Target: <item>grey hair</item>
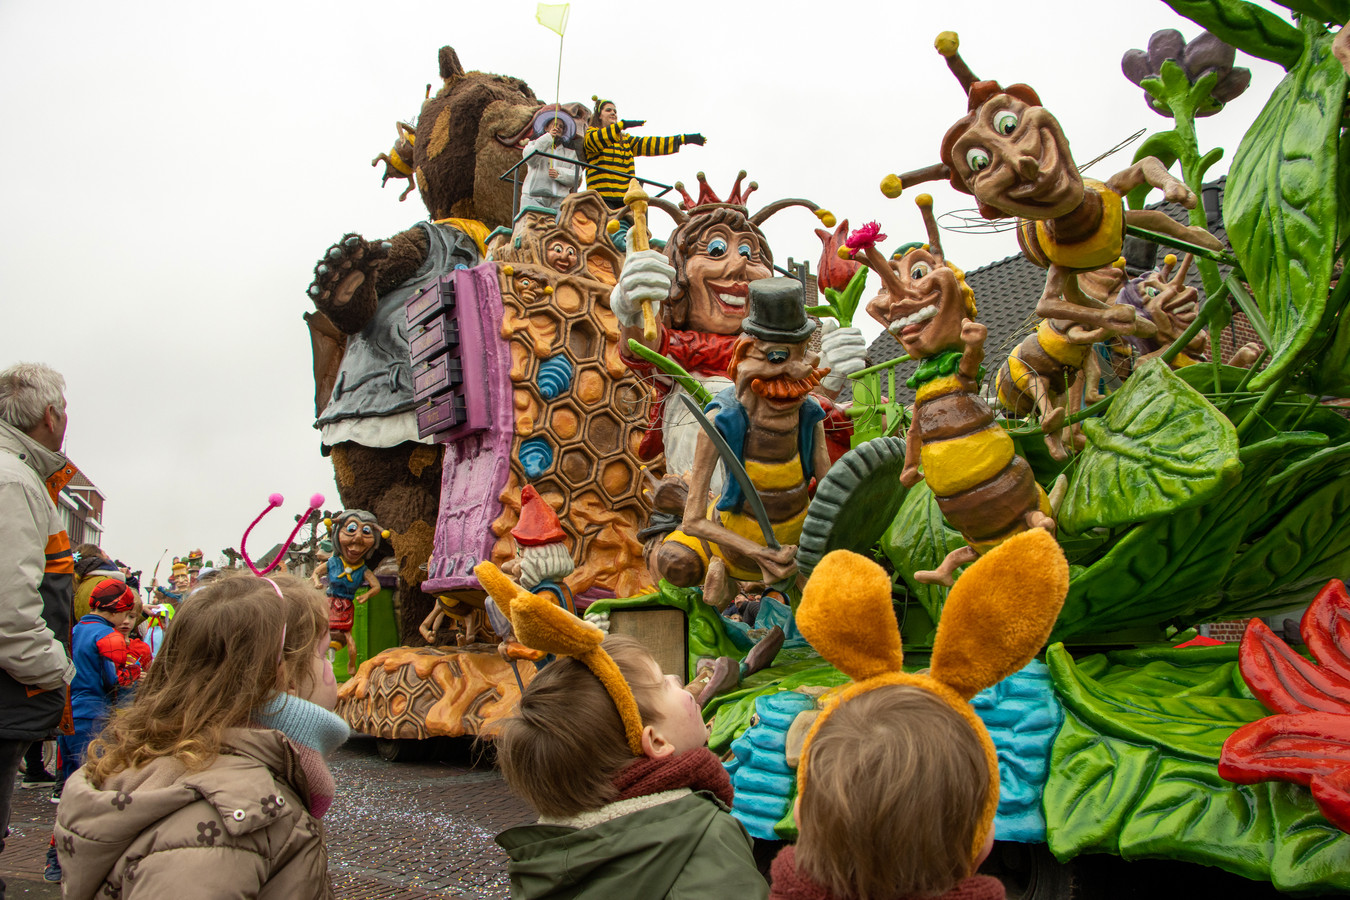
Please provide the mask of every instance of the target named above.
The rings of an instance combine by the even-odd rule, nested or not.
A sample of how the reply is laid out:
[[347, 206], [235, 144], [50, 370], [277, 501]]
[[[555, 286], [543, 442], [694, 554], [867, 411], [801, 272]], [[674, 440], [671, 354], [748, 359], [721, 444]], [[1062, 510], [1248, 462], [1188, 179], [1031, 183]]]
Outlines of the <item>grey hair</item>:
[[66, 385], [63, 376], [47, 365], [40, 363], [18, 363], [0, 373], [0, 420], [27, 434], [41, 423], [48, 407], [65, 408], [64, 390]]

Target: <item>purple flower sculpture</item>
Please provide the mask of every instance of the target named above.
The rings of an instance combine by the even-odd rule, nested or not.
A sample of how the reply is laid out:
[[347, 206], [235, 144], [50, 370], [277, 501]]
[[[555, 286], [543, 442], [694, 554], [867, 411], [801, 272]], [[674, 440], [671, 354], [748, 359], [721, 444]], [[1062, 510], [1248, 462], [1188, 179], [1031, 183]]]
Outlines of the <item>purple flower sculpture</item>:
[[[1188, 43], [1179, 31], [1171, 28], [1155, 32], [1149, 40], [1147, 51], [1132, 48], [1122, 56], [1122, 71], [1130, 81], [1145, 88], [1147, 104], [1157, 113], [1170, 118], [1180, 111], [1175, 107], [1186, 93], [1192, 117], [1205, 117], [1217, 112], [1247, 89], [1251, 76], [1250, 69], [1234, 66], [1235, 48], [1206, 31]], [[1213, 75], [1208, 91], [1193, 89]], [[1177, 72], [1169, 72], [1169, 62], [1176, 66]]]

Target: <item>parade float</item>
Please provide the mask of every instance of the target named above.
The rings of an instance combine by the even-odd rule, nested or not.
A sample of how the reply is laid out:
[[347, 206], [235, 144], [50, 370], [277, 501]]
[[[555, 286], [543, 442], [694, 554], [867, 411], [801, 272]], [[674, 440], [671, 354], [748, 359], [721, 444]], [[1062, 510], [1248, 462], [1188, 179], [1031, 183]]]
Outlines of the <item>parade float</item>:
[[[389, 740], [490, 733], [493, 719], [507, 714], [537, 663], [514, 646], [471, 571], [478, 562], [513, 565], [526, 488], [557, 516], [553, 538], [574, 564], [549, 596], [611, 631], [639, 635], [666, 670], [692, 682], [712, 659], [733, 661], [699, 683], [715, 749], [733, 772], [737, 815], [756, 839], [792, 840], [795, 773], [807, 722], [848, 678], [815, 654], [792, 621], [803, 578], [833, 549], [871, 555], [890, 571], [906, 670], [926, 668], [947, 598], [963, 567], [1016, 533], [1051, 531], [1069, 561], [1068, 593], [1042, 656], [972, 699], [998, 750], [1001, 791], [995, 826], [1005, 862], [1025, 876], [1023, 896], [1069, 896], [1073, 858], [1094, 853], [1200, 862], [1293, 892], [1350, 891], [1350, 599], [1338, 581], [1350, 567], [1350, 424], [1326, 399], [1350, 395], [1350, 329], [1341, 316], [1350, 289], [1340, 277], [1350, 204], [1343, 26], [1350, 6], [1333, 0], [1289, 0], [1290, 19], [1238, 0], [1170, 3], [1208, 31], [1189, 43], [1173, 30], [1124, 55], [1123, 70], [1172, 127], [1146, 137], [1131, 164], [1100, 182], [1080, 177], [1063, 130], [1031, 86], [979, 80], [950, 32], [938, 38], [933, 103], [951, 102], [953, 125], [931, 164], [882, 181], [882, 193], [907, 200], [858, 211], [919, 240], [891, 242], [878, 224], [830, 234], [820, 272], [828, 303], [773, 275], [772, 257], [738, 185], [727, 202], [708, 192], [674, 208], [675, 233], [646, 250], [645, 209], [617, 209], [584, 191], [551, 208], [514, 209], [496, 176], [521, 160], [499, 137], [525, 134], [542, 106], [518, 80], [463, 71], [447, 47], [441, 57], [446, 86], [400, 134], [433, 221], [384, 243], [346, 236], [321, 261], [310, 291], [320, 418], [346, 503], [374, 509], [400, 557], [400, 646], [362, 661], [338, 708], [357, 729]], [[980, 297], [943, 247], [931, 199], [912, 188], [941, 178], [974, 198], [980, 217], [1014, 223], [1024, 255], [1046, 273], [1027, 309], [1037, 324], [987, 372]], [[1199, 196], [1220, 149], [1201, 150], [1195, 124], [1248, 86], [1234, 49], [1279, 63], [1287, 72], [1233, 156], [1223, 193], [1222, 241], [1213, 235]], [[326, 411], [360, 377], [365, 332], [378, 318], [408, 349], [378, 365], [407, 397], [336, 418]], [[1240, 645], [1192, 640], [1196, 625], [1305, 607], [1298, 650], [1254, 619]], [[850, 318], [862, 298], [905, 355], [870, 369], [858, 360]], [[1163, 248], [1156, 270], [1127, 276], [1120, 261], [1127, 236]], [[1222, 355], [1218, 335], [1238, 309], [1252, 323], [1260, 345]], [[1148, 206], [1151, 191], [1190, 211], [1181, 222]], [[853, 401], [838, 404], [826, 371], [848, 374]], [[649, 441], [657, 433], [668, 455], [678, 442], [690, 463], [670, 467]], [[838, 321], [817, 350], [807, 313]], [[743, 664], [778, 629], [767, 669]], [[563, 104], [547, 111], [583, 128], [584, 109]], [[930, 162], [934, 148], [904, 148], [914, 163]], [[341, 426], [365, 415], [402, 421]]]

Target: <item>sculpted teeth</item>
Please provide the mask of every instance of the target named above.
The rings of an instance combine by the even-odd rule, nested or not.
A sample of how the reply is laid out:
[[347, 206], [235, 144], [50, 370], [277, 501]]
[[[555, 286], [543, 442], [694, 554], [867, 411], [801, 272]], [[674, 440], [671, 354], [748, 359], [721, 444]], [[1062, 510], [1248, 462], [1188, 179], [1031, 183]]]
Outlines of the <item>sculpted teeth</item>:
[[728, 306], [741, 307], [745, 305], [746, 299], [745, 297], [724, 293], [718, 293], [717, 295], [720, 301]]
[[931, 305], [922, 308], [914, 313], [899, 320], [894, 321], [888, 325], [888, 330], [893, 334], [897, 334], [904, 328], [910, 325], [920, 323], [932, 318], [938, 314], [938, 305]]

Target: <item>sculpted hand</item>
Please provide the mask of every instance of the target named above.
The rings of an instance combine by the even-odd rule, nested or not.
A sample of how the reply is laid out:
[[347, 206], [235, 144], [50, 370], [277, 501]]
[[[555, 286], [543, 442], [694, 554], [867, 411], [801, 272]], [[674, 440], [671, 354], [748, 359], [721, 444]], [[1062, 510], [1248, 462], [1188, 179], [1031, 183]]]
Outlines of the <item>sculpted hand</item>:
[[987, 326], [969, 319], [964, 319], [962, 325], [961, 336], [964, 343], [968, 345], [982, 345], [987, 338], [988, 332]]
[[640, 327], [642, 323], [641, 305], [644, 300], [651, 301], [653, 314], [660, 320], [660, 303], [668, 297], [676, 272], [662, 252], [653, 250], [627, 253], [619, 280], [611, 291], [610, 300], [611, 308], [622, 327]]
[[822, 325], [821, 366], [830, 369], [830, 373], [821, 381], [826, 390], [836, 394], [846, 385], [848, 376], [867, 367], [867, 343], [858, 327], [842, 328], [834, 319], [826, 319]]
[[785, 545], [775, 550], [765, 547], [760, 548], [748, 554], [757, 564], [760, 568], [767, 581], [777, 582], [786, 579], [797, 571], [796, 559], [797, 545]]

